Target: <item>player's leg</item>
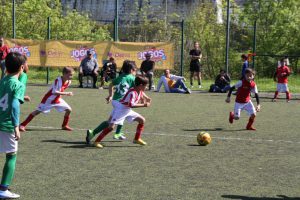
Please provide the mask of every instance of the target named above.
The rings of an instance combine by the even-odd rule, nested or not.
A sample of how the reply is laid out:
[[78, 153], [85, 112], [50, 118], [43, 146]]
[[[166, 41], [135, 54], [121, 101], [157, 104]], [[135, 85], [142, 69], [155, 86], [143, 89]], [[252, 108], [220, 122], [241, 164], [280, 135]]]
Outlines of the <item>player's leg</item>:
[[26, 126], [32, 121], [34, 117], [41, 113], [41, 111], [37, 110], [34, 111], [30, 114], [29, 114], [25, 120], [20, 124], [19, 129], [19, 130], [23, 132], [26, 131]]
[[144, 129], [145, 119], [143, 116], [139, 115], [140, 116], [136, 117], [133, 121], [139, 122], [138, 123], [136, 130], [135, 139], [134, 137], [133, 143], [139, 144], [142, 145], [147, 145], [147, 143], [141, 139], [141, 135]]
[[102, 146], [101, 143], [100, 143], [104, 137], [114, 129], [114, 124], [112, 123], [110, 123], [108, 127], [104, 129], [101, 133], [96, 139], [94, 145], [95, 147], [99, 148], [103, 148], [103, 144]]
[[193, 82], [194, 72], [191, 68], [190, 75], [190, 83], [192, 89], [193, 87]]
[[65, 112], [64, 119], [62, 125], [62, 130], [72, 131], [73, 130], [69, 125], [70, 117], [70, 113], [71, 115], [72, 109], [70, 108], [66, 109]]
[[18, 142], [14, 139], [14, 133], [8, 133], [0, 132], [0, 152], [6, 153], [6, 158], [3, 170], [0, 187], [0, 198], [16, 198], [20, 197], [20, 195], [12, 193], [12, 192], [8, 190], [8, 189], [12, 182], [14, 175], [17, 157]]
[[250, 116], [246, 127], [247, 130], [256, 130], [253, 126], [254, 121], [256, 116], [256, 111], [254, 106], [252, 102], [250, 100], [245, 106], [243, 109], [247, 111], [248, 115]]
[[279, 83], [277, 83], [277, 88], [274, 94], [274, 96], [272, 100], [273, 102], [277, 102], [276, 101], [278, 97], [279, 92], [281, 89], [281, 84]]
[[109, 124], [110, 118], [108, 121], [104, 121], [97, 126], [94, 130], [87, 130], [86, 139], [86, 143], [89, 144], [90, 144], [90, 142], [95, 135], [96, 135], [109, 126]]
[[288, 85], [286, 84], [284, 84], [284, 88], [286, 95], [286, 101], [289, 102], [290, 102], [291, 96], [290, 92], [289, 91]]
[[201, 88], [202, 88], [201, 81], [201, 73], [199, 68], [199, 71], [196, 72], [196, 76], [198, 81], [198, 87]]
[[113, 137], [113, 139], [124, 140], [126, 140], [126, 136], [122, 132], [123, 125], [117, 125], [116, 131]]
[[239, 103], [235, 103], [234, 110], [234, 112], [230, 112], [229, 115], [229, 122], [232, 123], [233, 123], [234, 120], [239, 120], [242, 106], [243, 105]]

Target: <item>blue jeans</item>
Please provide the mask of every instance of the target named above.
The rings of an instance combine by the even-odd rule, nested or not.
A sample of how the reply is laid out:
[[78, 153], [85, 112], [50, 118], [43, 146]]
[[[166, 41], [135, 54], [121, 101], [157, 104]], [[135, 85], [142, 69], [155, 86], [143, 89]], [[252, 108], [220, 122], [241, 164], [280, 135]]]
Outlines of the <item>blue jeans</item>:
[[1, 79], [0, 80], [5, 76], [6, 68], [5, 64], [5, 60], [1, 60], [0, 62], [2, 74], [1, 75]]
[[218, 92], [225, 93], [232, 87], [229, 85], [227, 85], [223, 88], [217, 87], [219, 86], [214, 85], [213, 87], [213, 91], [211, 92]]
[[185, 93], [189, 90], [188, 89], [182, 79], [178, 79], [180, 80], [177, 80], [174, 86], [172, 87], [174, 88], [170, 88], [170, 92], [173, 93]]

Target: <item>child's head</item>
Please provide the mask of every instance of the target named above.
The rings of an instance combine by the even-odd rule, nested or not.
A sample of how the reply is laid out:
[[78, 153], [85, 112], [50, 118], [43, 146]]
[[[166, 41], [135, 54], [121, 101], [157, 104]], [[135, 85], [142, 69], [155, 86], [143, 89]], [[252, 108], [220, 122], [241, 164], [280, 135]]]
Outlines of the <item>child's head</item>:
[[74, 72], [74, 69], [70, 67], [64, 67], [62, 72], [63, 74], [63, 78], [66, 80], [71, 80]]
[[127, 74], [131, 74], [135, 75], [136, 71], [136, 65], [134, 61], [127, 60], [126, 59], [123, 63], [121, 70], [123, 73]]
[[24, 66], [26, 61], [24, 57], [24, 56], [17, 52], [11, 52], [6, 56], [5, 60], [7, 73], [10, 74], [15, 74], [19, 72], [23, 71]]
[[195, 41], [194, 44], [194, 48], [196, 49], [200, 48], [199, 42]]
[[250, 81], [254, 79], [255, 75], [255, 71], [250, 68], [246, 68], [245, 73], [245, 79], [248, 81]]
[[139, 90], [143, 91], [145, 90], [147, 85], [149, 81], [147, 77], [141, 76], [137, 76], [135, 79], [135, 88]]
[[243, 61], [244, 61], [248, 60], [248, 56], [244, 54], [242, 54], [241, 57]]
[[280, 64], [281, 66], [285, 66], [286, 64], [286, 60], [287, 59], [284, 58], [280, 59]]

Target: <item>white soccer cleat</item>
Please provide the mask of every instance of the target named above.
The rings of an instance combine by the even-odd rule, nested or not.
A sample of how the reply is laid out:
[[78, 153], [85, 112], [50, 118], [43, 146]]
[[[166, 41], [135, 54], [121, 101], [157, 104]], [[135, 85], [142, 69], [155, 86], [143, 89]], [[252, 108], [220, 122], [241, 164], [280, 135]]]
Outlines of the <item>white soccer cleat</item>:
[[5, 198], [16, 199], [14, 198], [18, 198], [21, 196], [18, 194], [12, 193], [11, 191], [7, 190], [3, 191], [0, 191], [0, 197], [1, 199]]

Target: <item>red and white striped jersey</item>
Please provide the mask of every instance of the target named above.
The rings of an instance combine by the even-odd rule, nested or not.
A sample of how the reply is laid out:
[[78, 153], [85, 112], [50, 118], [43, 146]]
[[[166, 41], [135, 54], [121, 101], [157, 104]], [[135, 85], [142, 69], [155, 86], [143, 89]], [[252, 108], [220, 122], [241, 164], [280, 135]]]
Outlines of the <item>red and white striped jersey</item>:
[[138, 92], [133, 88], [129, 89], [128, 91], [125, 95], [120, 101], [120, 103], [128, 107], [132, 107], [138, 103], [141, 98], [143, 98], [144, 92], [142, 91]]
[[57, 91], [58, 91], [62, 92], [71, 85], [71, 80], [68, 80], [63, 83], [62, 78], [63, 77], [57, 77], [49, 90], [44, 96], [41, 102], [41, 103], [46, 104], [53, 104], [60, 103], [60, 101], [61, 95], [58, 95], [54, 93]]
[[250, 81], [250, 82], [244, 79], [239, 81], [237, 82], [239, 83], [235, 84], [235, 88], [237, 89], [236, 100], [234, 100], [238, 103], [245, 103], [249, 102], [251, 98], [250, 95], [251, 91], [253, 93], [258, 93], [258, 90], [255, 82], [254, 81]]

